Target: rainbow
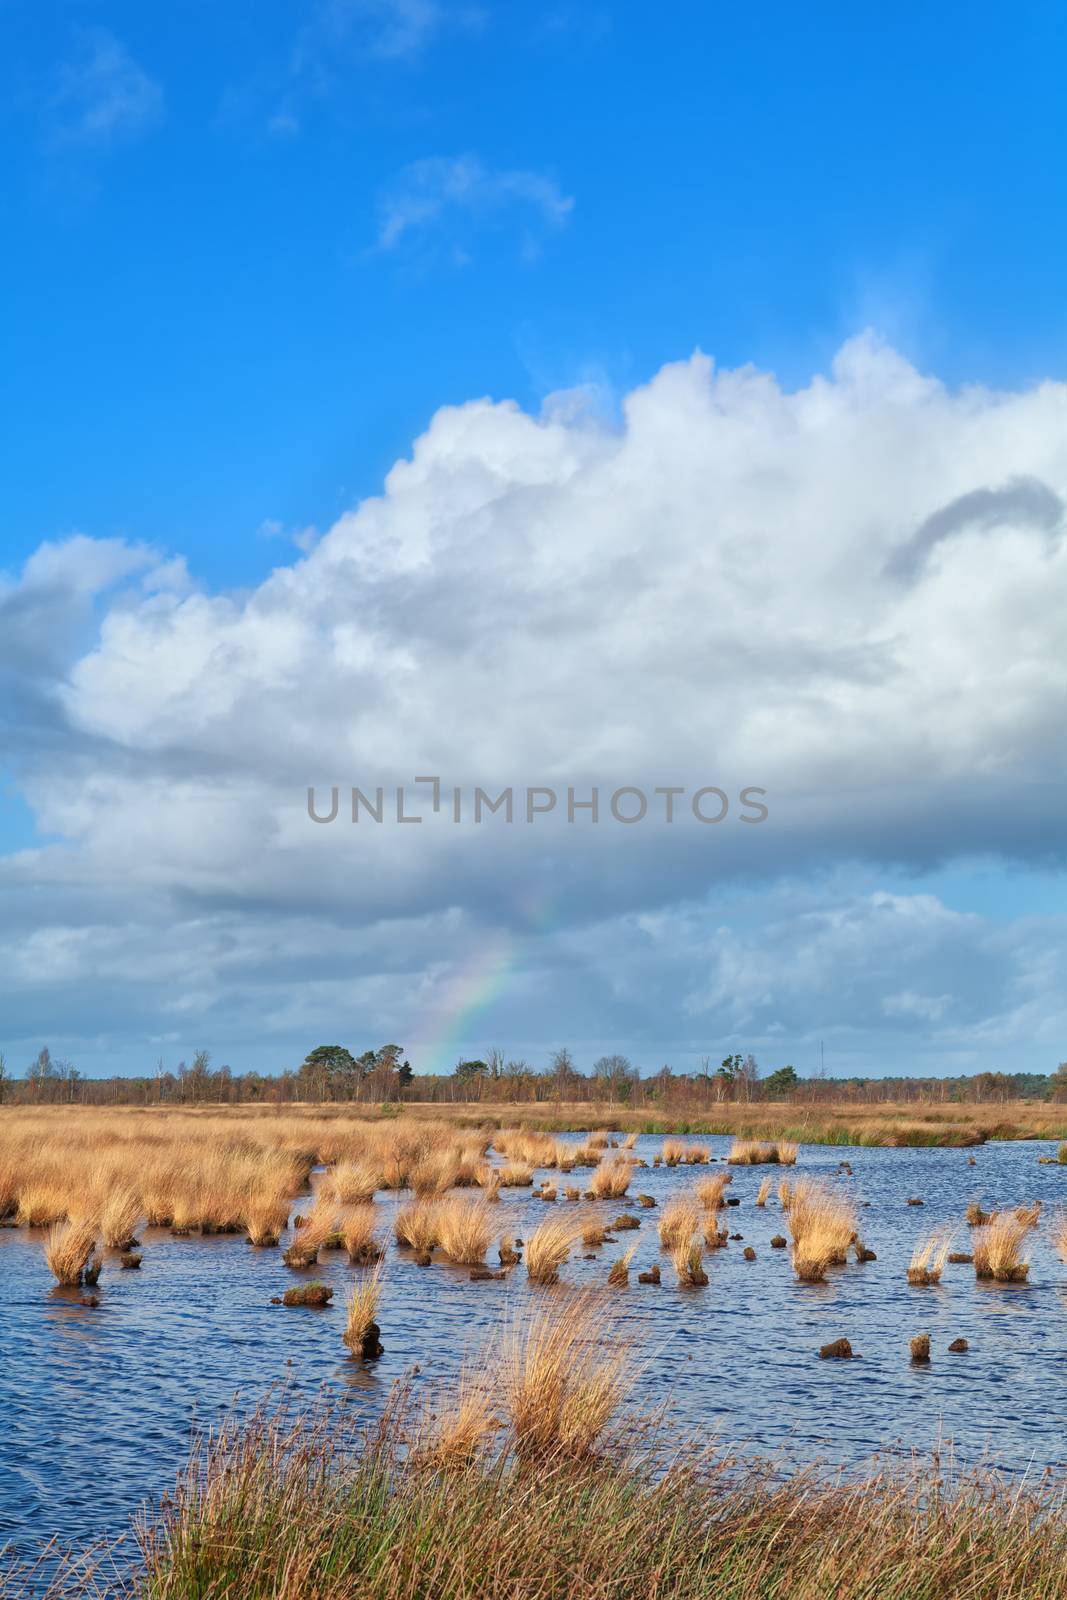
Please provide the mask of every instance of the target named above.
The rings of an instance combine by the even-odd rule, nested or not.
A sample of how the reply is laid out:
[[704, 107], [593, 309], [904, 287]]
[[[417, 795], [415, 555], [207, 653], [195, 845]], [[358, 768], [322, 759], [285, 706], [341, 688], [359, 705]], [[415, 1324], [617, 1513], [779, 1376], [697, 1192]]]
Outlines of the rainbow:
[[506, 990], [510, 979], [517, 969], [520, 957], [534, 936], [552, 925], [552, 898], [544, 891], [523, 892], [515, 900], [516, 921], [522, 925], [518, 931], [506, 928], [493, 928], [475, 945], [467, 959], [440, 977], [408, 1036], [405, 1053], [416, 1072], [449, 1073], [462, 1052], [485, 1047], [486, 1040], [476, 1047], [473, 1040], [495, 1003]]

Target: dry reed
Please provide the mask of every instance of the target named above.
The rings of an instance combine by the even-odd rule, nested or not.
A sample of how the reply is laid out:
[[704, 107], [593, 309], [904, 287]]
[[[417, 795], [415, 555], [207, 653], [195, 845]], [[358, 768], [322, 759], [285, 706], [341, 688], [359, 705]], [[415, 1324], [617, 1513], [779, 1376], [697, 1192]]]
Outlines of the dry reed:
[[381, 1348], [378, 1342], [379, 1329], [376, 1320], [382, 1292], [382, 1269], [379, 1265], [360, 1282], [353, 1286], [347, 1303], [346, 1314], [346, 1326], [342, 1336], [345, 1344], [354, 1356], [366, 1358], [379, 1354]]
[[597, 1167], [590, 1180], [590, 1190], [597, 1199], [618, 1198], [625, 1194], [633, 1175], [634, 1163], [629, 1157], [619, 1155], [601, 1162]]
[[45, 1243], [45, 1259], [58, 1284], [71, 1286], [95, 1280], [92, 1259], [97, 1248], [98, 1236], [95, 1224], [87, 1220], [72, 1221], [54, 1224]]
[[976, 1278], [1006, 1283], [1024, 1282], [1028, 1273], [1028, 1264], [1021, 1260], [1021, 1250], [1029, 1227], [1010, 1214], [1003, 1214], [974, 1232], [973, 1253]]
[[701, 1219], [701, 1209], [693, 1199], [679, 1195], [666, 1203], [662, 1210], [658, 1227], [658, 1233], [661, 1246], [669, 1252], [682, 1242], [688, 1243], [699, 1226]]
[[559, 1217], [548, 1218], [533, 1230], [526, 1242], [525, 1263], [529, 1280], [540, 1285], [557, 1283], [559, 1267], [565, 1263], [581, 1235], [581, 1227], [571, 1215], [565, 1214]]
[[438, 1208], [436, 1222], [437, 1239], [445, 1254], [454, 1262], [467, 1265], [483, 1264], [493, 1233], [489, 1207], [483, 1199], [471, 1200], [454, 1197], [442, 1202]]
[[907, 1271], [907, 1282], [914, 1286], [933, 1286], [939, 1284], [943, 1270], [949, 1256], [954, 1236], [954, 1229], [941, 1229], [930, 1234], [916, 1245], [911, 1257]]
[[671, 1251], [671, 1261], [677, 1275], [680, 1287], [700, 1287], [707, 1285], [708, 1277], [702, 1265], [703, 1250], [699, 1239], [681, 1239]]

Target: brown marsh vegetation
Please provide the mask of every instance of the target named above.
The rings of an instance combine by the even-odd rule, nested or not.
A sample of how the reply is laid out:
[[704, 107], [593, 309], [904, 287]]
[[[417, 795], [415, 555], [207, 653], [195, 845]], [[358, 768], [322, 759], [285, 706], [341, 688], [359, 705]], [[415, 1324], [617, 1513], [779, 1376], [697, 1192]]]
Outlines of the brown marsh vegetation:
[[[185, 1233], [239, 1231], [261, 1249], [288, 1244], [292, 1264], [311, 1267], [321, 1251], [343, 1245], [354, 1267], [369, 1267], [344, 1294], [343, 1341], [357, 1360], [380, 1354], [379, 1306], [388, 1290], [379, 1267], [388, 1233], [421, 1256], [479, 1268], [499, 1235], [502, 1266], [524, 1259], [537, 1293], [530, 1317], [445, 1403], [413, 1418], [403, 1398], [357, 1452], [332, 1453], [316, 1482], [290, 1474], [285, 1449], [308, 1465], [328, 1434], [260, 1418], [248, 1434], [229, 1434], [235, 1476], [191, 1480], [145, 1544], [150, 1600], [216, 1592], [234, 1600], [288, 1591], [349, 1600], [336, 1559], [360, 1559], [385, 1598], [524, 1593], [520, 1581], [555, 1597], [548, 1574], [581, 1574], [582, 1592], [635, 1600], [650, 1595], [840, 1594], [852, 1576], [873, 1596], [1054, 1593], [1051, 1559], [1014, 1508], [1050, 1518], [1050, 1547], [1065, 1551], [1062, 1513], [982, 1487], [978, 1501], [943, 1499], [936, 1519], [927, 1498], [884, 1477], [860, 1489], [807, 1477], [787, 1484], [749, 1464], [736, 1480], [694, 1447], [684, 1459], [642, 1455], [641, 1432], [617, 1417], [633, 1379], [632, 1353], [616, 1351], [601, 1303], [558, 1282], [579, 1241], [599, 1247], [639, 1165], [630, 1145], [601, 1131], [566, 1143], [548, 1129], [469, 1129], [456, 1118], [342, 1116], [307, 1109], [285, 1113], [75, 1111], [0, 1111], [0, 1208], [18, 1226], [52, 1229], [42, 1243], [57, 1281], [75, 1286], [154, 1226]], [[745, 1206], [773, 1207], [777, 1178], [714, 1168], [670, 1174], [676, 1192], [656, 1209], [660, 1243], [683, 1290], [707, 1284], [709, 1272], [727, 1271], [724, 1194], [734, 1176]], [[843, 1177], [817, 1182], [791, 1174], [777, 1186], [798, 1279], [817, 1282], [854, 1251], [863, 1260], [855, 1205]], [[975, 1274], [1001, 1284], [1026, 1281], [1026, 1240], [1042, 1222], [1037, 1204], [972, 1216]], [[506, 1177], [553, 1192], [553, 1175], [585, 1167], [596, 1206], [547, 1205], [519, 1256]], [[933, 1234], [918, 1245], [907, 1272], [911, 1282], [936, 1283], [949, 1256], [948, 1235]], [[660, 1157], [667, 1167], [704, 1167], [710, 1151], [688, 1138], [664, 1142]], [[594, 1269], [615, 1291], [631, 1284], [632, 1249]], [[1049, 1578], [1047, 1590], [1013, 1590], [1015, 1562]], [[297, 1279], [287, 1304], [319, 1304], [321, 1286]], [[1059, 1218], [1049, 1236], [1067, 1262], [1067, 1218]], [[635, 1284], [617, 1303], [652, 1302]], [[921, 1567], [929, 1579], [922, 1591], [905, 1586]], [[761, 1249], [798, 1295], [785, 1264]], [[289, 1233], [296, 1201], [306, 1220]], [[659, 1283], [659, 1267], [636, 1276]]]
[[917, 1244], [912, 1254], [907, 1271], [907, 1281], [914, 1286], [931, 1286], [939, 1284], [943, 1270], [949, 1258], [955, 1230], [936, 1230]]
[[854, 1203], [846, 1196], [814, 1181], [802, 1179], [792, 1189], [789, 1196], [789, 1226], [793, 1241], [793, 1265], [798, 1278], [805, 1282], [821, 1282], [827, 1269], [833, 1265], [843, 1265], [847, 1260], [848, 1250], [856, 1237], [857, 1224]]
[[[248, 1422], [233, 1421], [201, 1446], [173, 1497], [137, 1528], [138, 1567], [132, 1588], [151, 1600], [186, 1600], [193, 1595], [258, 1600], [267, 1595], [314, 1595], [317, 1600], [486, 1600], [490, 1595], [558, 1600], [578, 1593], [601, 1600], [702, 1600], [711, 1593], [721, 1600], [808, 1600], [829, 1595], [876, 1600], [1051, 1600], [1060, 1595], [1067, 1554], [1067, 1521], [1061, 1489], [1051, 1482], [1003, 1485], [992, 1475], [943, 1480], [935, 1463], [883, 1468], [853, 1479], [811, 1469], [784, 1480], [776, 1464], [710, 1452], [663, 1420], [633, 1414], [629, 1402], [638, 1370], [632, 1347], [620, 1339], [602, 1298], [559, 1289], [544, 1295], [524, 1320], [494, 1332], [461, 1384], [419, 1406], [401, 1385], [383, 1419], [360, 1432], [344, 1408], [300, 1415], [264, 1408]], [[913, 1355], [929, 1354], [920, 1335]]]
[[794, 1165], [797, 1159], [798, 1147], [796, 1143], [782, 1140], [776, 1141], [764, 1141], [745, 1139], [735, 1139], [727, 1157], [731, 1164], [746, 1165], [771, 1164]]
[[1028, 1264], [1022, 1260], [1022, 1250], [1027, 1235], [1033, 1225], [1013, 1214], [1005, 1213], [995, 1216], [985, 1225], [975, 1230], [973, 1237], [973, 1257], [976, 1277], [1004, 1283], [1016, 1283], [1025, 1281], [1029, 1270]]

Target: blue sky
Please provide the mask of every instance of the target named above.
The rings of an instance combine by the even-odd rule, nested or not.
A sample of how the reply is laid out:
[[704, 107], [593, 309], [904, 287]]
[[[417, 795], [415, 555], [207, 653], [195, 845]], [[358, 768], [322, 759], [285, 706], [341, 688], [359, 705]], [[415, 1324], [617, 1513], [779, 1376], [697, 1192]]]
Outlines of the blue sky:
[[[673, 5], [556, 5], [187, 3], [167, 17], [141, 5], [35, 4], [4, 6], [5, 348], [4, 430], [18, 468], [8, 483], [2, 538], [11, 559], [65, 529], [151, 538], [185, 550], [207, 582], [245, 582], [264, 574], [277, 554], [256, 528], [328, 523], [357, 495], [371, 491], [440, 404], [486, 394], [536, 404], [545, 392], [591, 378], [624, 390], [699, 344], [727, 364], [755, 361], [794, 383], [868, 321], [950, 381], [1021, 382], [1062, 370], [1067, 352], [1064, 296], [1063, 5], [898, 7]], [[466, 157], [494, 173], [538, 173], [574, 206], [558, 226], [531, 200], [457, 207], [378, 250], [382, 213], [413, 163]], [[90, 100], [116, 92], [106, 70], [94, 84], [90, 63], [113, 46], [126, 53], [109, 75], [140, 74], [146, 81], [94, 132]]]
[[[391, 703], [402, 777], [429, 741], [409, 702], [360, 663], [379, 650], [404, 665], [404, 606], [423, 699], [456, 671], [427, 725], [440, 729], [456, 706], [487, 721], [461, 642], [441, 640], [440, 608], [462, 607], [485, 659], [530, 571], [529, 484], [546, 493], [536, 535], [550, 544], [569, 515], [553, 581], [594, 610], [612, 595], [622, 556], [591, 531], [628, 504], [596, 452], [634, 434], [630, 475], [666, 522], [632, 534], [624, 619], [661, 580], [656, 543], [707, 503], [721, 562], [713, 568], [697, 521], [665, 606], [694, 641], [685, 595], [707, 579], [705, 618], [752, 598], [766, 550], [741, 574], [734, 541], [752, 550], [766, 531], [766, 484], [799, 471], [778, 401], [829, 373], [842, 420], [813, 468], [795, 538], [823, 548], [822, 490], [842, 512], [841, 543], [792, 638], [789, 673], [770, 679], [735, 756], [752, 782], [797, 724], [791, 684], [840, 641], [842, 612], [869, 618], [850, 646], [861, 686], [912, 626], [894, 680], [936, 685], [945, 717], [957, 686], [982, 683], [1007, 640], [1018, 668], [1004, 705], [939, 725], [922, 687], [891, 709], [960, 805], [956, 836], [913, 798], [866, 797], [870, 828], [791, 830], [761, 861], [728, 868], [790, 919], [798, 874], [819, 887], [823, 916], [884, 894], [934, 898], [999, 974], [965, 996], [967, 962], [955, 947], [933, 994], [918, 998], [914, 972], [874, 996], [859, 978], [840, 1017], [784, 1001], [792, 978], [729, 905], [750, 976], [735, 1007], [699, 967], [720, 962], [718, 883], [702, 877], [656, 906], [657, 859], [614, 863], [552, 927], [514, 929], [489, 999], [445, 1031], [451, 1048], [483, 1049], [494, 1027], [534, 1058], [572, 1030], [580, 1053], [623, 1047], [649, 1067], [737, 1044], [798, 1060], [836, 1026], [849, 1067], [1052, 1065], [1066, 1053], [1048, 962], [1062, 955], [1062, 836], [1056, 831], [1058, 674], [1042, 630], [1017, 648], [1018, 609], [1044, 602], [1054, 636], [1056, 585], [1019, 576], [1018, 540], [1049, 562], [1062, 530], [1003, 517], [950, 583], [988, 573], [993, 539], [1015, 606], [940, 626], [935, 576], [909, 615], [848, 585], [880, 538], [891, 549], [941, 509], [1025, 478], [1058, 502], [1067, 486], [1060, 385], [1067, 357], [1063, 4], [809, 8], [325, 0], [320, 4], [8, 4], [2, 5], [3, 433], [7, 449], [0, 556], [20, 622], [8, 636], [5, 788], [0, 804], [11, 904], [33, 909], [20, 969], [42, 977], [12, 989], [7, 1047], [16, 1064], [39, 1037], [96, 1071], [210, 1043], [236, 1064], [283, 1065], [310, 1034], [429, 1033], [510, 924], [475, 871], [404, 897], [424, 964], [370, 985], [358, 921], [273, 884], [264, 902], [228, 852], [200, 860], [179, 825], [160, 824], [143, 890], [165, 926], [285, 947], [293, 916], [334, 918], [343, 959], [316, 1004], [261, 1021], [256, 985], [278, 986], [274, 955], [227, 983], [191, 975], [186, 943], [139, 984], [124, 969], [121, 927], [139, 948], [153, 937], [123, 906], [125, 871], [98, 796], [175, 773], [215, 794], [247, 781], [272, 819], [259, 849], [288, 850], [285, 797], [379, 762], [368, 728], [296, 736], [292, 772], [258, 748], [230, 769], [197, 673], [242, 675], [253, 702], [228, 705], [243, 729], [272, 706], [307, 706], [294, 654], [266, 660], [221, 610], [282, 611], [288, 629], [331, 637], [339, 692]], [[500, 674], [501, 701], [534, 716], [525, 744], [506, 718], [466, 771], [520, 780], [600, 748], [606, 773], [651, 772], [661, 748], [622, 737], [676, 703], [670, 666], [660, 655], [624, 703], [591, 694], [587, 722], [547, 749], [534, 730], [562, 704]], [[368, 534], [354, 513], [423, 435], [435, 512], [408, 480], [379, 503], [394, 553], [439, 514], [432, 593], [398, 557], [344, 591], [353, 616], [374, 615], [373, 635], [354, 645], [308, 594], [350, 567], [329, 553]], [[765, 386], [715, 393], [723, 450], [748, 449], [761, 470], [728, 494], [710, 433], [696, 450], [710, 477], [684, 508], [671, 430], [704, 427], [701, 399], [673, 369], [700, 349], [723, 371], [750, 366]], [[613, 1005], [636, 945], [632, 918], [658, 916], [668, 902], [699, 925], [685, 952], [659, 950], [640, 1025]], [[821, 667], [808, 690], [849, 723], [836, 781], [871, 767], [861, 730], [891, 712], [826, 686]], [[596, 927], [611, 959], [581, 990], [550, 982], [569, 940]], [[537, 419], [567, 414], [547, 490], [544, 430], [520, 441], [481, 396]], [[779, 792], [810, 797], [831, 776], [812, 735]], [[451, 911], [471, 943], [450, 975], [424, 920]], [[965, 394], [976, 384], [1011, 414], [996, 455]], [[716, 733], [735, 693], [692, 711], [710, 765], [728, 756]], [[855, 416], [870, 416], [871, 504], [851, 481]], [[708, 629], [685, 680], [744, 656]], [[871, 386], [907, 420], [912, 453], [892, 454]], [[113, 967], [74, 959], [100, 920], [115, 932]], [[463, 498], [486, 471], [507, 481], [486, 512]], [[473, 517], [501, 571], [466, 562]], [[514, 627], [552, 631], [545, 609], [517, 600]], [[1032, 796], [1013, 820], [993, 790], [1016, 781]], [[607, 660], [635, 655], [617, 629], [601, 642]], [[526, 882], [530, 861], [510, 853], [503, 882]], [[562, 1013], [550, 1039], [541, 1013], [553, 993]], [[80, 784], [80, 806], [55, 802], [61, 783]], [[510, 662], [548, 682], [554, 662]], [[669, 749], [697, 782], [703, 760]], [[944, 406], [906, 373], [941, 384]], [[647, 1016], [696, 1018], [682, 1031]], [[160, 698], [133, 713], [147, 682]]]

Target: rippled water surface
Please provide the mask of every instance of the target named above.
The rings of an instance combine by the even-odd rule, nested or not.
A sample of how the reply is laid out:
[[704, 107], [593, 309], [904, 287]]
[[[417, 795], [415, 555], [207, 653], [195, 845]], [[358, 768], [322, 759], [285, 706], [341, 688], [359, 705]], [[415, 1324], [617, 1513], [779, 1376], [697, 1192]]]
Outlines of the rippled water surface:
[[[697, 1437], [779, 1454], [785, 1464], [821, 1459], [850, 1465], [886, 1448], [924, 1451], [951, 1443], [958, 1459], [1010, 1471], [1063, 1469], [1067, 1455], [1067, 1271], [1047, 1242], [1048, 1213], [1067, 1196], [1067, 1167], [1037, 1164], [1054, 1146], [1036, 1142], [982, 1146], [972, 1167], [966, 1151], [804, 1148], [792, 1173], [829, 1176], [860, 1204], [861, 1233], [878, 1260], [835, 1270], [826, 1286], [797, 1284], [786, 1252], [768, 1248], [771, 1235], [787, 1230], [776, 1196], [761, 1210], [753, 1204], [761, 1178], [784, 1169], [735, 1167], [729, 1193], [742, 1201], [722, 1214], [742, 1239], [708, 1259], [709, 1286], [680, 1292], [665, 1261], [661, 1287], [638, 1286], [635, 1275], [659, 1257], [656, 1210], [641, 1211], [642, 1227], [563, 1269], [567, 1282], [604, 1281], [608, 1263], [636, 1240], [630, 1288], [618, 1297], [645, 1360], [637, 1398], [649, 1404], [665, 1400]], [[380, 1317], [385, 1354], [373, 1367], [350, 1361], [341, 1340], [347, 1286], [356, 1275], [343, 1252], [325, 1252], [313, 1274], [290, 1273], [277, 1250], [253, 1250], [241, 1236], [172, 1238], [165, 1230], [146, 1230], [139, 1273], [105, 1264], [95, 1309], [81, 1305], [82, 1292], [55, 1289], [44, 1261], [42, 1231], [0, 1231], [0, 1539], [28, 1557], [53, 1535], [76, 1542], [125, 1530], [131, 1513], [169, 1488], [187, 1453], [190, 1430], [286, 1382], [309, 1394], [323, 1387], [349, 1391], [368, 1412], [382, 1404], [394, 1381], [417, 1364], [416, 1385], [451, 1374], [488, 1325], [530, 1296], [522, 1266], [502, 1282], [471, 1283], [468, 1270], [437, 1262], [425, 1269], [391, 1248]], [[1030, 1280], [1024, 1287], [977, 1283], [970, 1265], [949, 1265], [939, 1289], [910, 1288], [904, 1274], [914, 1241], [937, 1224], [960, 1221], [956, 1249], [970, 1248], [962, 1210], [973, 1197], [989, 1208], [1043, 1199], [1046, 1212], [1029, 1248]], [[273, 1308], [270, 1298], [312, 1275], [335, 1286], [334, 1304], [322, 1311]], [[525, 1236], [550, 1209], [525, 1191], [509, 1190], [498, 1207], [499, 1223]], [[650, 1168], [630, 1185], [663, 1200], [691, 1186], [707, 1168]], [[818, 1345], [845, 1334], [862, 1360], [820, 1362]], [[907, 1341], [924, 1330], [932, 1335], [931, 1367], [911, 1367]], [[635, 1152], [650, 1163], [662, 1140], [643, 1136]], [[971, 1343], [967, 1355], [950, 1355], [945, 1347], [959, 1335]], [[378, 1202], [383, 1235], [396, 1202]], [[595, 1207], [608, 1220], [624, 1206], [611, 1200]], [[853, 1177], [834, 1175], [842, 1156], [852, 1162]], [[704, 1141], [722, 1159], [729, 1140]]]

